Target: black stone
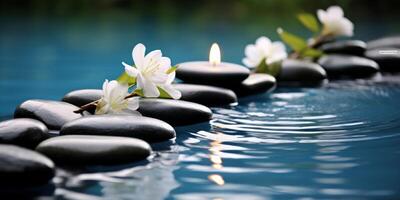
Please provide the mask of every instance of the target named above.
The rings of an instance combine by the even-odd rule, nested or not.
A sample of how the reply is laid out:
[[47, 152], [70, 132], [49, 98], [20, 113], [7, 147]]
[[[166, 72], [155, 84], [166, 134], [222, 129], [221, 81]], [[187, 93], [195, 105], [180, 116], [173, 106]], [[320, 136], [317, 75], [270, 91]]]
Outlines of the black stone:
[[375, 75], [379, 70], [378, 64], [374, 61], [366, 58], [354, 56], [338, 55], [329, 55], [319, 58], [318, 62], [327, 72], [329, 78], [369, 78]]
[[253, 74], [252, 74], [246, 79], [238, 86], [233, 89], [236, 94], [240, 97], [251, 95], [268, 92], [272, 91], [276, 86], [276, 79], [272, 76], [268, 74], [265, 74], [255, 73]]
[[71, 104], [64, 102], [55, 101], [47, 100], [27, 100], [17, 107], [14, 113], [14, 118], [31, 118], [36, 119], [42, 122], [50, 129], [54, 130], [58, 130], [66, 123], [73, 120], [81, 117], [81, 115], [73, 112], [79, 108]]
[[210, 85], [224, 87], [228, 87], [232, 85], [239, 84], [248, 77], [250, 73], [249, 69], [243, 66], [235, 64], [229, 63], [221, 63], [221, 65], [216, 66], [212, 66], [207, 62], [200, 62], [189, 62], [178, 64], [178, 68], [176, 72], [176, 77], [180, 79], [186, 83], [200, 84], [205, 85]]
[[208, 121], [211, 119], [212, 113], [210, 109], [200, 104], [195, 103], [186, 101], [169, 99], [154, 99], [149, 98], [145, 99], [140, 99], [138, 111], [144, 116], [155, 118], [162, 120], [174, 126], [189, 125], [202, 122]]
[[211, 86], [204, 85], [188, 84], [173, 84], [174, 88], [180, 91], [182, 95], [181, 100], [197, 103], [207, 106], [217, 106], [226, 105], [237, 102], [237, 97], [235, 93], [231, 90], [223, 88]]
[[98, 115], [86, 116], [76, 120], [70, 122], [64, 125], [60, 131], [60, 135], [94, 135], [115, 136], [119, 136], [137, 138], [144, 140], [148, 142], [160, 142], [165, 141], [171, 139], [175, 137], [175, 130], [168, 124], [160, 120], [147, 117], [128, 115], [110, 115]]
[[102, 90], [96, 89], [81, 89], [83, 90], [78, 90], [72, 91], [68, 93], [63, 97], [62, 101], [72, 104], [76, 106], [80, 107], [84, 105], [97, 100], [101, 98], [103, 93]]
[[279, 85], [298, 86], [318, 86], [326, 82], [327, 75], [325, 70], [318, 64], [299, 60], [287, 59], [282, 62], [282, 66], [280, 71], [276, 78]]
[[362, 56], [364, 53], [366, 49], [366, 43], [360, 40], [347, 40], [343, 41], [339, 41], [330, 43], [326, 43], [319, 48], [326, 53], [331, 54], [342, 54], [355, 55]]
[[367, 49], [387, 48], [400, 48], [400, 36], [388, 36], [390, 37], [385, 37], [374, 40], [367, 42]]
[[0, 186], [10, 187], [27, 186], [35, 186], [47, 184], [54, 176], [54, 164], [51, 160], [44, 156], [34, 151], [20, 147], [12, 145], [0, 145]]
[[366, 51], [365, 54], [366, 57], [373, 60], [378, 63], [379, 67], [382, 71], [391, 72], [400, 72], [400, 48], [383, 48], [379, 49], [375, 49]]
[[1, 122], [0, 123], [0, 143], [7, 144], [13, 144], [15, 145], [33, 149], [41, 142], [49, 138], [48, 130], [46, 126], [41, 122], [33, 119], [22, 118], [20, 119], [13, 119]]
[[45, 155], [58, 164], [73, 165], [109, 165], [122, 164], [146, 159], [151, 154], [151, 146], [143, 140], [132, 138], [109, 136], [99, 136], [77, 135], [70, 135], [68, 136], [61, 136], [52, 138], [41, 143], [36, 149], [39, 152]]

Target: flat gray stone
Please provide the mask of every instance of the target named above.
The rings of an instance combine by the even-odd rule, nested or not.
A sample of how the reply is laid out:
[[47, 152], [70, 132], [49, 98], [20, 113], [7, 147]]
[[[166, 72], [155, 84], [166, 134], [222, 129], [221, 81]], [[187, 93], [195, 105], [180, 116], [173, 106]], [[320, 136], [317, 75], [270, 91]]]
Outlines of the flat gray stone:
[[252, 74], [246, 79], [238, 86], [234, 88], [234, 92], [240, 97], [251, 95], [259, 94], [262, 93], [271, 92], [276, 86], [276, 79], [272, 76], [268, 74], [265, 74], [256, 73]]
[[8, 145], [0, 144], [0, 186], [12, 187], [15, 186], [32, 186], [45, 185], [53, 178], [54, 174], [54, 163], [49, 159], [41, 154], [31, 150], [16, 146], [12, 145]]
[[367, 45], [366, 44], [366, 43], [360, 40], [346, 40], [342, 41], [338, 41], [324, 44], [319, 48], [326, 53], [331, 54], [340, 54], [353, 55], [362, 56], [366, 50]]
[[379, 67], [382, 71], [389, 72], [400, 72], [400, 48], [381, 48], [379, 49], [375, 49], [366, 51], [365, 54], [366, 57], [378, 63]]
[[65, 102], [46, 100], [27, 100], [17, 107], [14, 113], [14, 118], [29, 118], [36, 119], [44, 123], [49, 129], [54, 130], [58, 130], [66, 123], [73, 120], [81, 117], [83, 115], [72, 112], [80, 108], [71, 104]]
[[171, 139], [175, 137], [175, 130], [170, 125], [163, 121], [157, 119], [146, 117], [130, 115], [98, 115], [86, 116], [76, 120], [70, 122], [64, 125], [60, 131], [60, 135], [92, 135], [115, 136], [129, 137], [134, 138], [138, 138], [144, 140], [148, 142], [160, 142], [165, 141]]
[[128, 163], [145, 159], [151, 154], [151, 148], [149, 144], [143, 140], [132, 138], [109, 136], [99, 136], [77, 135], [70, 135], [68, 136], [61, 136], [52, 138], [41, 143], [36, 149], [39, 152], [45, 155], [57, 163], [67, 165], [112, 165]]
[[179, 100], [167, 99], [157, 99], [148, 98], [144, 99], [140, 99], [138, 111], [144, 116], [150, 117], [162, 120], [174, 126], [189, 125], [208, 121], [212, 118], [212, 113], [210, 109], [203, 105], [191, 102]]
[[320, 58], [318, 62], [327, 72], [329, 78], [369, 78], [375, 75], [379, 70], [378, 64], [374, 61], [366, 58], [354, 56], [340, 55], [327, 55]]
[[326, 82], [327, 78], [326, 72], [319, 64], [299, 60], [287, 59], [282, 62], [282, 66], [280, 71], [276, 78], [278, 82], [278, 85], [299, 86], [318, 86]]
[[197, 103], [207, 106], [215, 106], [228, 105], [237, 102], [237, 97], [235, 93], [231, 90], [223, 88], [212, 86], [203, 85], [189, 84], [173, 84], [174, 88], [180, 91], [182, 95], [181, 100]]
[[36, 147], [40, 142], [49, 138], [48, 130], [46, 126], [41, 122], [37, 120], [26, 118], [22, 118], [18, 119], [13, 119], [0, 122], [0, 144], [12, 144], [23, 147], [32, 149]]

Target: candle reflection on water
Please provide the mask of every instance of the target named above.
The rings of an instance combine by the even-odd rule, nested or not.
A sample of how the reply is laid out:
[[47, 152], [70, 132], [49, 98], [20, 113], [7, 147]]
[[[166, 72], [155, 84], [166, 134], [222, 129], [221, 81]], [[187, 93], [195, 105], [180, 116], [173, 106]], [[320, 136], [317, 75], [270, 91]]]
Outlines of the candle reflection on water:
[[[220, 154], [221, 148], [221, 142], [217, 140], [210, 142], [210, 149], [209, 147], [210, 154], [209, 158], [212, 164], [212, 167], [219, 170], [223, 168], [222, 162], [223, 163], [222, 159], [219, 154]], [[225, 182], [222, 176], [218, 174], [212, 174], [208, 176], [208, 179], [218, 185], [221, 186], [225, 184]]]

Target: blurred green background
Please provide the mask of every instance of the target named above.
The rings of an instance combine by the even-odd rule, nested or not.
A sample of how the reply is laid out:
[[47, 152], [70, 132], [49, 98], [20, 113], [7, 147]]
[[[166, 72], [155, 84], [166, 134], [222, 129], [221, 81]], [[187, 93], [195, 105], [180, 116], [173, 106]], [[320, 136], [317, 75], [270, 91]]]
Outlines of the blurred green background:
[[291, 32], [304, 36], [309, 36], [308, 31], [297, 22], [296, 15], [300, 12], [308, 12], [315, 13], [317, 9], [325, 9], [332, 5], [340, 5], [345, 10], [345, 16], [355, 23], [355, 39], [368, 40], [383, 36], [400, 33], [399, 13], [400, 1], [330, 0], [319, 1], [311, 0], [202, 0], [193, 1], [183, 0], [141, 0], [135, 1], [117, 0], [2, 0], [0, 3], [0, 94], [0, 115], [10, 115], [18, 104], [29, 98], [38, 98], [59, 99], [67, 92], [73, 89], [88, 88], [99, 88], [104, 80], [116, 78], [122, 71], [121, 61], [132, 63], [131, 50], [136, 43], [141, 42], [145, 44], [148, 50], [161, 49], [165, 55], [170, 57], [174, 64], [191, 60], [206, 60], [211, 43], [216, 42], [220, 43], [223, 61], [241, 63], [245, 46], [253, 42], [260, 36], [267, 36], [274, 40], [279, 40], [276, 29], [282, 27]]

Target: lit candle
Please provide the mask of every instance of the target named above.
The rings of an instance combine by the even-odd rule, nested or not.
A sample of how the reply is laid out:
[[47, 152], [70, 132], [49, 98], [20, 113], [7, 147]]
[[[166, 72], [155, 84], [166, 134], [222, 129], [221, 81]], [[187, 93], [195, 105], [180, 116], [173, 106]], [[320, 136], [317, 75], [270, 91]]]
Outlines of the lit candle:
[[195, 61], [178, 64], [178, 68], [176, 74], [177, 77], [186, 83], [202, 84], [207, 85], [211, 85], [225, 87], [231, 87], [235, 85], [238, 85], [249, 76], [250, 72], [249, 69], [241, 65], [230, 63], [225, 62], [221, 62], [221, 55], [219, 45], [215, 43], [211, 46], [209, 57], [209, 61]]

